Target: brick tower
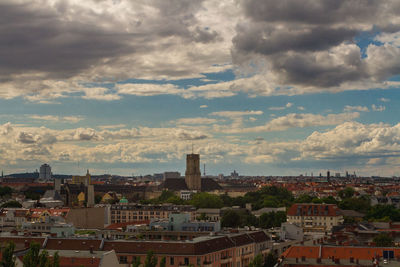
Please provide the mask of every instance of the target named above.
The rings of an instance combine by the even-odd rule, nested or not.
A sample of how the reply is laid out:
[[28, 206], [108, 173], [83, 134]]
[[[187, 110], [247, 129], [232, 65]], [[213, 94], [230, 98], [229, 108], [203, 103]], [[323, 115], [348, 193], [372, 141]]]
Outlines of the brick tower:
[[194, 190], [201, 191], [201, 181], [200, 162], [200, 158], [199, 154], [195, 154], [191, 153], [193, 154], [187, 154], [186, 168], [185, 177], [185, 181], [187, 186], [189, 190]]

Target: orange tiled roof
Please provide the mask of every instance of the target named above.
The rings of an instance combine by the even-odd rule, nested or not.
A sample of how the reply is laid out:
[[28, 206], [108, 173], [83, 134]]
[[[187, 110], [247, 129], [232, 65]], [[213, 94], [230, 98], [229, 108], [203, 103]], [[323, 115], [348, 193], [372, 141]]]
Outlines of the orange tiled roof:
[[[286, 250], [282, 255], [286, 258], [299, 258], [303, 257], [317, 259], [320, 254], [320, 248], [321, 250], [321, 259], [328, 259], [333, 257], [339, 259], [348, 259], [352, 258], [362, 260], [370, 260], [374, 257], [383, 257], [383, 250], [387, 250], [387, 248], [377, 247], [348, 247], [344, 246], [340, 247], [316, 246], [293, 246]], [[389, 248], [394, 251], [394, 257], [397, 258], [400, 254], [400, 248]]]

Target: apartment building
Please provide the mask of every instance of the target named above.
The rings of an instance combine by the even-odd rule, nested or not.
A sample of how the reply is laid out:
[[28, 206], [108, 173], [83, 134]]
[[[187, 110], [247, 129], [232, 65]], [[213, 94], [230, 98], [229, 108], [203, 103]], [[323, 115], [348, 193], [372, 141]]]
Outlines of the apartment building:
[[287, 219], [289, 223], [295, 223], [302, 227], [305, 232], [316, 231], [320, 231], [322, 232], [329, 231], [335, 226], [340, 225], [343, 221], [343, 217], [340, 209], [336, 205], [332, 204], [319, 204], [301, 203], [297, 203], [292, 205], [289, 209], [287, 213]]
[[165, 204], [157, 205], [129, 204], [125, 204], [121, 204], [111, 205], [110, 210], [110, 220], [111, 224], [116, 223], [130, 222], [139, 221], [145, 221], [153, 219], [168, 219], [170, 213], [190, 213], [190, 220], [195, 220], [196, 211], [195, 207], [188, 205], [179, 205]]
[[109, 251], [115, 251], [119, 262], [119, 267], [129, 267], [136, 258], [140, 258], [141, 262], [144, 263], [148, 251], [153, 251], [159, 263], [164, 256], [166, 259], [166, 267], [200, 266], [207, 267], [246, 267], [251, 260], [259, 253], [265, 255], [269, 252], [270, 238], [262, 231], [247, 232], [223, 235], [206, 236], [198, 237], [191, 240], [177, 241], [131, 240], [114, 240], [82, 238], [61, 238], [45, 237], [47, 238], [19, 237], [0, 237], [0, 243], [13, 242], [19, 247], [29, 247], [29, 243], [34, 241], [41, 244], [42, 248], [51, 251], [60, 251], [61, 255], [67, 254], [67, 251], [72, 251], [77, 254], [88, 250], [94, 254]]

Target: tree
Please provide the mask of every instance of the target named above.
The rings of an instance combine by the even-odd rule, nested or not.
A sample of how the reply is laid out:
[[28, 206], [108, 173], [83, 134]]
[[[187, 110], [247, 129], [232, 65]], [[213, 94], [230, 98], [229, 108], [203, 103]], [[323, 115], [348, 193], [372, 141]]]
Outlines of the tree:
[[294, 202], [297, 203], [311, 203], [312, 199], [313, 199], [310, 195], [304, 194], [301, 195], [297, 198], [296, 198]]
[[366, 216], [367, 219], [372, 220], [381, 220], [385, 218], [386, 217], [390, 218], [390, 220], [395, 221], [400, 221], [400, 210], [395, 208], [393, 205], [377, 205], [370, 208]]
[[238, 212], [237, 212], [233, 210], [227, 210], [223, 215], [221, 219], [221, 223], [222, 227], [236, 227], [240, 226], [240, 221], [241, 217]]
[[266, 256], [265, 260], [264, 267], [271, 267], [275, 266], [276, 262], [277, 262], [277, 258], [274, 254], [270, 253]]
[[223, 202], [219, 196], [211, 194], [205, 192], [201, 192], [201, 193], [194, 194], [191, 200], [190, 199], [190, 204], [191, 204], [197, 208], [220, 208], [223, 206]]
[[205, 214], [207, 213], [201, 213], [200, 216], [199, 216], [195, 219], [200, 220], [204, 220], [204, 221], [209, 219], [207, 215]]
[[52, 267], [60, 267], [60, 260], [58, 252], [54, 252], [56, 253], [53, 255], [53, 260]]
[[140, 258], [141, 257], [134, 257], [134, 259], [132, 263], [132, 267], [139, 267], [141, 263]]
[[102, 198], [102, 196], [97, 194], [98, 195], [95, 195], [94, 199], [95, 197], [95, 204], [99, 204], [101, 202]]
[[249, 264], [248, 266], [251, 267], [263, 267], [263, 258], [261, 254], [257, 254], [254, 258]]
[[10, 196], [12, 192], [12, 188], [11, 188], [7, 186], [0, 186], [0, 196], [3, 197], [8, 195], [9, 196]]
[[341, 199], [345, 199], [350, 198], [354, 196], [355, 190], [351, 187], [346, 187], [346, 188], [342, 190], [338, 193]]
[[6, 208], [21, 208], [22, 206], [18, 201], [12, 200], [10, 201], [9, 201], [1, 205], [1, 207]]
[[259, 218], [259, 226], [266, 229], [274, 227], [280, 227], [282, 222], [286, 222], [287, 220], [286, 213], [282, 211], [279, 211], [275, 212], [263, 213]]
[[23, 258], [23, 266], [26, 267], [58, 267], [59, 265], [59, 258], [58, 253], [55, 253], [53, 257], [53, 262], [49, 257], [49, 253], [45, 250], [44, 249], [41, 253], [40, 250], [40, 244], [33, 242], [32, 242], [28, 251]]
[[147, 252], [146, 258], [145, 260], [144, 267], [155, 267], [157, 266], [157, 262], [158, 262], [157, 258], [154, 254], [154, 252], [150, 250], [150, 251]]
[[393, 246], [393, 241], [392, 237], [391, 237], [386, 233], [380, 233], [380, 234], [376, 236], [373, 240], [373, 242], [377, 245], [375, 246], [382, 247], [389, 247]]
[[161, 259], [159, 267], [166, 267], [166, 257], [162, 257], [162, 259]]
[[0, 263], [0, 266], [3, 267], [15, 267], [15, 261], [16, 259], [14, 255], [15, 244], [12, 242], [10, 242], [1, 250], [2, 254], [2, 259]]

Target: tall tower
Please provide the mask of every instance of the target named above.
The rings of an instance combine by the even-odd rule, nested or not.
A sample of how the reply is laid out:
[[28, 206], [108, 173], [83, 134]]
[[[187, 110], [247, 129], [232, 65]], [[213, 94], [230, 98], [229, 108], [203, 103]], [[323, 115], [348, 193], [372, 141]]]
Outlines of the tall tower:
[[186, 168], [185, 177], [185, 181], [187, 186], [189, 190], [196, 190], [201, 191], [201, 181], [200, 162], [200, 158], [199, 154], [195, 154], [191, 153], [193, 154], [187, 154]]

